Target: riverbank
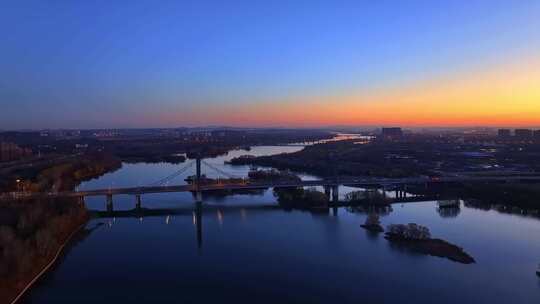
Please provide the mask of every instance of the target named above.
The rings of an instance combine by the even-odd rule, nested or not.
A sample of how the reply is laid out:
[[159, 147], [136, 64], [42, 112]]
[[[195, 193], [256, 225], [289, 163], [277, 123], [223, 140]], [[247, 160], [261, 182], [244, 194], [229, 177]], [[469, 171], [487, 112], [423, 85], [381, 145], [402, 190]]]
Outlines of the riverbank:
[[68, 199], [57, 200], [51, 201], [31, 201], [3, 203], [0, 209], [0, 303], [11, 303], [27, 290], [37, 278], [47, 271], [58, 257], [62, 250], [72, 237], [89, 219], [89, 215], [84, 206]]
[[51, 270], [52, 266], [56, 264], [59, 258], [64, 252], [65, 247], [71, 242], [75, 235], [79, 233], [86, 226], [86, 222], [77, 227], [79, 229], [74, 230], [71, 234], [61, 245], [54, 256], [46, 266], [28, 283], [26, 285], [17, 295], [14, 299], [9, 302], [11, 304], [15, 304], [33, 287], [35, 283]]
[[82, 182], [97, 178], [105, 174], [121, 168], [122, 162], [117, 158], [111, 155], [102, 153], [94, 153], [90, 154], [84, 154], [74, 158], [67, 158], [63, 161], [51, 164], [46, 163], [41, 165], [26, 167], [22, 169], [13, 171], [10, 175], [5, 177], [0, 187], [2, 192], [22, 191], [27, 192], [64, 191], [72, 190]]
[[334, 141], [307, 146], [302, 150], [294, 153], [255, 157], [239, 157], [231, 160], [229, 164], [236, 165], [255, 165], [303, 172], [323, 177], [339, 175], [360, 176], [403, 177], [415, 176], [421, 174], [426, 174], [426, 171], [415, 163], [406, 159], [390, 162], [386, 155], [397, 148], [390, 145], [377, 143], [368, 143], [358, 144], [357, 140], [346, 140], [342, 141]]

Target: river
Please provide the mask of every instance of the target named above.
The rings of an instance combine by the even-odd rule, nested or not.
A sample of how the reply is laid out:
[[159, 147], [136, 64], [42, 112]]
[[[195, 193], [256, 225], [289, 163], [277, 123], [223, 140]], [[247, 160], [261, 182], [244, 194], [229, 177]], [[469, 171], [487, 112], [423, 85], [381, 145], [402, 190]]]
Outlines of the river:
[[[442, 258], [415, 254], [391, 245], [381, 235], [375, 236], [359, 227], [366, 219], [365, 213], [346, 208], [328, 212], [286, 211], [278, 207], [272, 191], [268, 190], [261, 194], [239, 195], [224, 197], [205, 197], [201, 220], [197, 223], [192, 196], [188, 193], [169, 193], [143, 196], [142, 207], [158, 210], [176, 210], [172, 213], [138, 218], [94, 218], [88, 224], [88, 228], [104, 223], [82, 241], [73, 245], [53, 272], [49, 273], [24, 299], [27, 303], [205, 303], [221, 301], [236, 303], [520, 303], [540, 303], [540, 279], [534, 274], [540, 259], [540, 220], [535, 217], [474, 208], [462, 202], [460, 208], [449, 213], [438, 211], [437, 202], [430, 201], [392, 206], [390, 211], [381, 215], [382, 225], [414, 222], [429, 227], [433, 236], [458, 245], [475, 258], [476, 264], [465, 265]], [[123, 164], [121, 169], [80, 185], [80, 189], [146, 185], [172, 173], [186, 164]], [[212, 165], [235, 175], [246, 175], [250, 167], [224, 165], [225, 160], [245, 154], [262, 155], [293, 152], [303, 148], [299, 146], [255, 146], [249, 151], [238, 150], [206, 161]], [[128, 210], [134, 208], [135, 200], [129, 196], [114, 197], [114, 210]], [[104, 210], [105, 198], [87, 198], [87, 207], [92, 210]], [[175, 179], [172, 183], [181, 183], [191, 171]], [[343, 195], [352, 189], [343, 187], [339, 193]], [[217, 172], [206, 171], [208, 176], [220, 176]], [[317, 178], [304, 174], [303, 179]]]

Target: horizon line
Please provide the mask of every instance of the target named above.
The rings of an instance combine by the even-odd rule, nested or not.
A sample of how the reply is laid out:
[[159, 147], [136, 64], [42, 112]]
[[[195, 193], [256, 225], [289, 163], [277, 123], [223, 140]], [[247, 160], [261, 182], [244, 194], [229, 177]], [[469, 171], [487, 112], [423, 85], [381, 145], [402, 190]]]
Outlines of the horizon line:
[[100, 127], [76, 128], [72, 127], [58, 128], [34, 128], [12, 129], [0, 129], [0, 133], [11, 132], [25, 132], [48, 131], [72, 131], [95, 130], [159, 130], [182, 129], [219, 129], [260, 130], [270, 130], [274, 129], [289, 130], [327, 130], [343, 128], [351, 128], [377, 129], [397, 127], [407, 130], [430, 129], [490, 129], [494, 130], [499, 129], [540, 129], [540, 125], [524, 125], [514, 126], [502, 125], [498, 126], [486, 125], [424, 125], [415, 126], [394, 124], [383, 124], [381, 125], [335, 125], [313, 126], [229, 126], [225, 125], [221, 126], [215, 125], [186, 126], [164, 127]]

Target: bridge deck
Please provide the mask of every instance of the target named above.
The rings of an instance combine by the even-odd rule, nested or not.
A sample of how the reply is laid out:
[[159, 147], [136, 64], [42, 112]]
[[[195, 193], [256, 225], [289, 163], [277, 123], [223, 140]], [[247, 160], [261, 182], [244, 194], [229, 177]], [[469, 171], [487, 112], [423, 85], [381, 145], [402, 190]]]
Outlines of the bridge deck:
[[[510, 177], [443, 177], [434, 179], [421, 177], [417, 178], [368, 178], [364, 177], [360, 178], [344, 178], [328, 180], [318, 180], [294, 182], [283, 182], [275, 181], [263, 183], [252, 183], [248, 182], [239, 184], [226, 184], [204, 185], [200, 186], [198, 191], [237, 190], [262, 189], [280, 187], [284, 188], [326, 186], [346, 186], [367, 187], [409, 185], [432, 183], [453, 183], [457, 182], [461, 183], [474, 182], [540, 182], [540, 176], [512, 176]], [[158, 186], [142, 187], [114, 188], [78, 191], [53, 192], [35, 193], [5, 193], [0, 195], [0, 199], [29, 198], [81, 197], [115, 195], [136, 195], [157, 193], [180, 192], [197, 191], [194, 185], [177, 185], [175, 186]]]

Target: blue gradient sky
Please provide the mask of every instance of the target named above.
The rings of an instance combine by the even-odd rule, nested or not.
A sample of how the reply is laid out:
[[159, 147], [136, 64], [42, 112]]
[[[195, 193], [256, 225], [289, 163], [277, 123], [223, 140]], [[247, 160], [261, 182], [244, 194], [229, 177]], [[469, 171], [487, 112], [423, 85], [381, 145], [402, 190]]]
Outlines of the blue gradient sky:
[[[0, 1], [0, 129], [39, 128], [152, 127], [217, 124], [243, 126], [314, 126], [328, 124], [365, 124], [361, 114], [345, 119], [338, 112], [325, 119], [312, 112], [308, 119], [299, 111], [294, 115], [272, 118], [270, 114], [304, 107], [320, 111], [326, 106], [344, 107], [350, 105], [337, 96], [351, 96], [412, 85], [420, 89], [427, 80], [464, 75], [496, 66], [520, 64], [523, 58], [540, 57], [540, 1], [358, 1], [22, 1]], [[374, 107], [378, 99], [355, 101]], [[318, 98], [317, 108], [308, 100]]]

